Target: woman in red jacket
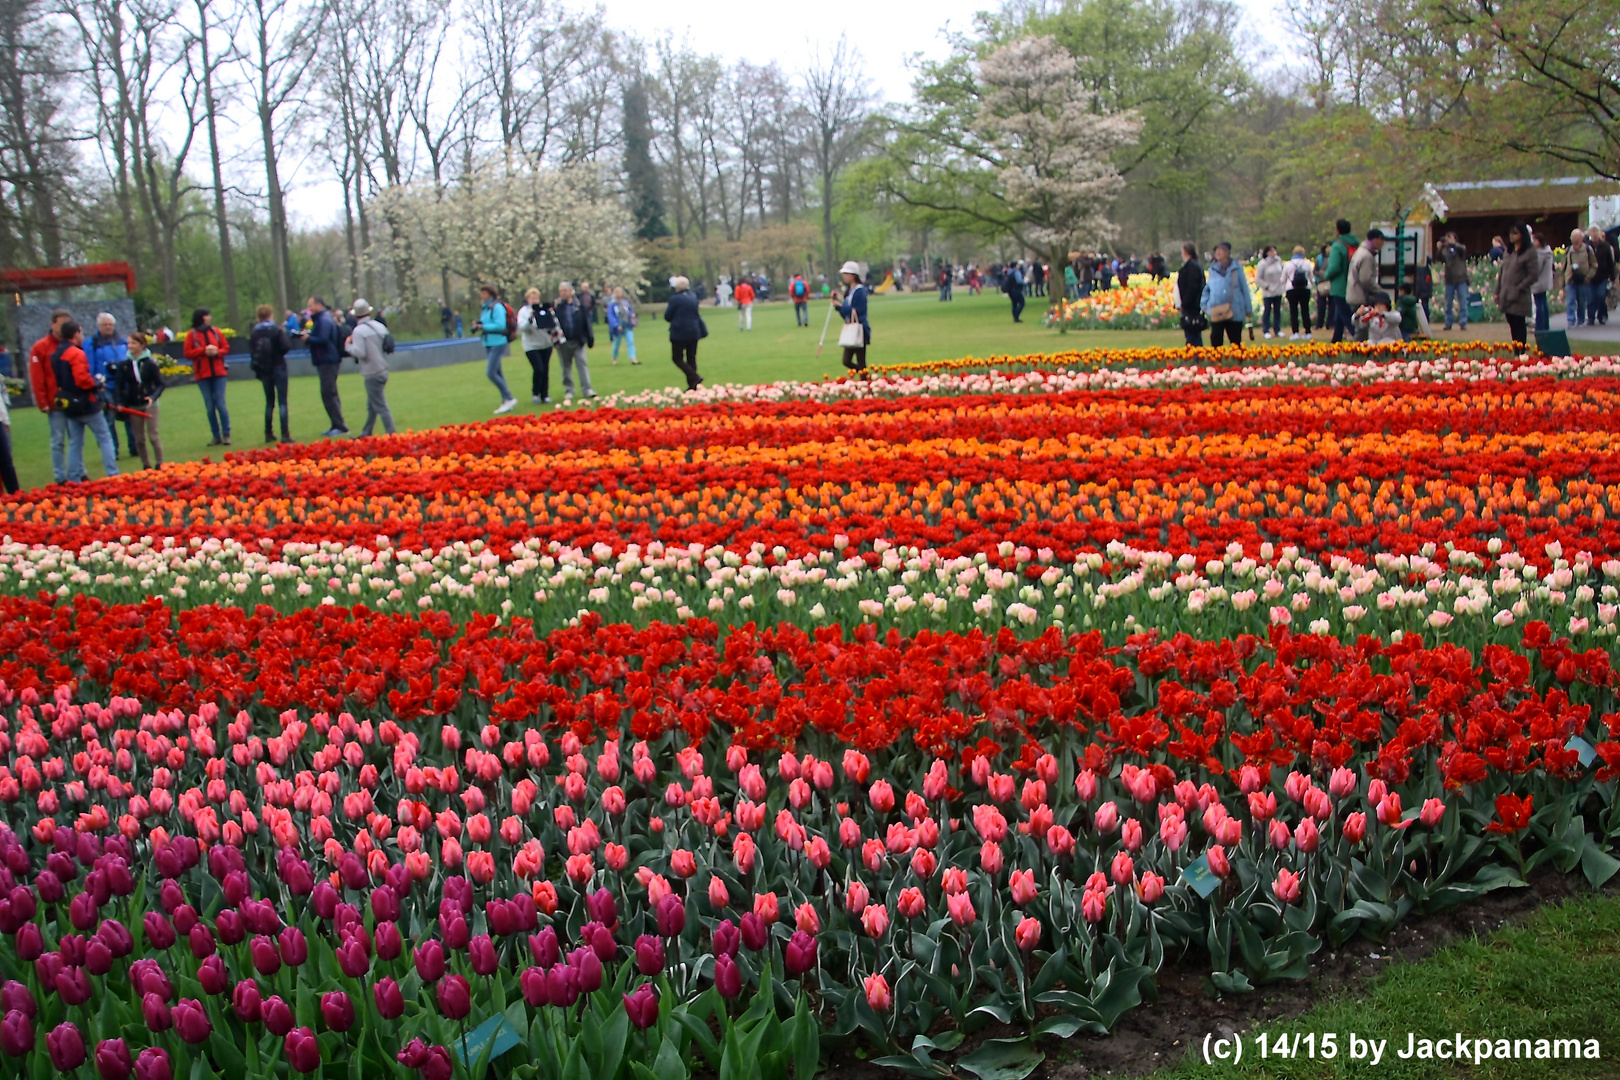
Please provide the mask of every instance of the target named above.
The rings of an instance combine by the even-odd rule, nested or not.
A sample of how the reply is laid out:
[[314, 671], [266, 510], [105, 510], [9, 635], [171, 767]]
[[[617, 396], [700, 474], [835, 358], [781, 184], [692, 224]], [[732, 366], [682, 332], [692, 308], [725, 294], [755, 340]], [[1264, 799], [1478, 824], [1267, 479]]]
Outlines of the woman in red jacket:
[[230, 445], [230, 420], [226, 404], [226, 357], [230, 346], [222, 333], [211, 325], [211, 311], [206, 308], [196, 308], [193, 314], [191, 330], [187, 333], [183, 348], [184, 357], [192, 363], [194, 379], [201, 391], [213, 437], [208, 445]]

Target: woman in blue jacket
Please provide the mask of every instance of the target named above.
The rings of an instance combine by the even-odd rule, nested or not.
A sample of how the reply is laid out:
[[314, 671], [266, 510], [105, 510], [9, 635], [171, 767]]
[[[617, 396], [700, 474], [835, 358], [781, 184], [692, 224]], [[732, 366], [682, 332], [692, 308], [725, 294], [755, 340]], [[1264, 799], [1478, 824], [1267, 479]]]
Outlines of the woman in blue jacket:
[[480, 285], [481, 304], [480, 319], [481, 342], [486, 352], [486, 376], [501, 394], [501, 403], [494, 411], [497, 416], [511, 411], [517, 404], [503, 376], [502, 361], [507, 352], [510, 339], [507, 333], [507, 309], [494, 285]]
[[840, 276], [845, 288], [842, 302], [832, 301], [845, 323], [857, 322], [861, 327], [863, 344], [857, 347], [847, 346], [843, 349], [842, 363], [845, 368], [856, 372], [865, 378], [867, 348], [870, 342], [871, 332], [868, 316], [868, 289], [861, 283], [859, 265], [850, 260], [841, 267]]
[[699, 301], [691, 290], [689, 279], [678, 275], [670, 281], [674, 291], [668, 300], [663, 318], [668, 323], [673, 362], [686, 378], [689, 391], [695, 390], [703, 381], [696, 368], [697, 342], [707, 335], [707, 329], [699, 312]]
[[1200, 307], [1210, 325], [1212, 347], [1219, 348], [1224, 344], [1223, 338], [1235, 347], [1241, 347], [1244, 324], [1252, 312], [1252, 301], [1247, 277], [1242, 266], [1232, 259], [1230, 243], [1223, 241], [1216, 246], [1214, 258], [1209, 267], [1201, 299]]

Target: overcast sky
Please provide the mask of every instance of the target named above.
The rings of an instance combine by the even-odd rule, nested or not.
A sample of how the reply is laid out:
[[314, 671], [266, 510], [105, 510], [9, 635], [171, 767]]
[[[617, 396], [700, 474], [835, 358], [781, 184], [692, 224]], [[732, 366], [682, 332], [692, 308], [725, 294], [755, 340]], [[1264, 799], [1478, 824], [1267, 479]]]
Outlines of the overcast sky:
[[[743, 60], [762, 65], [773, 61], [788, 75], [804, 70], [819, 49], [824, 56], [832, 51], [842, 33], [857, 50], [875, 96], [892, 103], [909, 99], [912, 74], [908, 65], [916, 55], [938, 60], [949, 53], [945, 33], [971, 31], [976, 12], [1000, 6], [996, 0], [947, 0], [809, 5], [770, 0], [761, 5], [671, 3], [667, 0], [602, 0], [610, 24], [649, 42], [670, 34], [687, 41], [696, 52], [716, 55], [729, 62]], [[1239, 31], [1245, 53], [1262, 65], [1278, 60], [1288, 47], [1276, 13], [1278, 0], [1237, 0], [1245, 14]], [[341, 193], [335, 181], [319, 182], [312, 161], [295, 178], [288, 202], [296, 222], [306, 225], [328, 224], [341, 216]]]

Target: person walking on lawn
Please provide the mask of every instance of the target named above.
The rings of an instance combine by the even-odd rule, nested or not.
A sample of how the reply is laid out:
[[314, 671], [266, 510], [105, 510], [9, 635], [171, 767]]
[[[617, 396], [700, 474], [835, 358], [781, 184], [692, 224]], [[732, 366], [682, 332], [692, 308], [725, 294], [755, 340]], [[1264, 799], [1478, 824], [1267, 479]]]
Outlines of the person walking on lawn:
[[525, 294], [526, 303], [518, 312], [519, 327], [525, 356], [531, 368], [531, 401], [536, 404], [550, 404], [549, 389], [550, 363], [555, 343], [553, 333], [558, 325], [550, 302], [543, 301], [540, 289], [532, 287]]
[[193, 313], [192, 326], [185, 338], [182, 354], [192, 363], [194, 380], [200, 389], [213, 438], [208, 445], [231, 445], [230, 419], [226, 403], [226, 357], [230, 348], [222, 333], [211, 325], [211, 312], [206, 308], [196, 308]]
[[556, 347], [560, 364], [565, 404], [572, 402], [574, 395], [573, 375], [577, 367], [581, 400], [597, 397], [591, 385], [588, 361], [588, 349], [594, 346], [594, 331], [589, 314], [576, 296], [573, 286], [567, 282], [561, 282], [558, 288], [558, 298], [555, 308], [556, 317], [563, 339]]
[[1456, 317], [1459, 328], [1466, 329], [1468, 321], [1469, 287], [1470, 278], [1467, 260], [1467, 248], [1458, 239], [1454, 232], [1448, 232], [1436, 246], [1443, 265], [1444, 292], [1443, 297], [1443, 315], [1444, 329], [1450, 331], [1453, 323], [1453, 305], [1455, 301], [1457, 313]]
[[621, 342], [627, 346], [628, 359], [631, 365], [640, 366], [636, 354], [635, 329], [639, 322], [635, 307], [622, 287], [614, 286], [606, 308], [606, 314], [612, 345], [611, 363], [616, 366]]
[[378, 419], [382, 422], [384, 432], [391, 435], [395, 433], [395, 426], [385, 395], [389, 372], [386, 342], [389, 333], [386, 327], [374, 317], [372, 308], [364, 298], [355, 300], [352, 310], [358, 321], [346, 344], [346, 352], [358, 361], [360, 372], [364, 380], [367, 402], [367, 418], [361, 432], [362, 437], [371, 436]]
[[349, 433], [344, 419], [338, 383], [342, 357], [337, 327], [322, 297], [313, 295], [308, 302], [311, 315], [310, 326], [305, 336], [312, 364], [316, 369], [320, 382], [320, 394], [330, 425], [322, 437], [330, 438]]
[[[123, 355], [108, 366], [108, 378], [114, 403], [134, 411], [125, 413], [134, 453], [140, 458], [144, 469], [162, 466], [163, 456], [158, 430], [159, 398], [164, 388], [160, 370], [148, 347], [148, 338], [137, 330], [127, 337]], [[148, 441], [152, 447], [149, 455]]]
[[1227, 343], [1241, 348], [1244, 325], [1252, 313], [1252, 302], [1247, 277], [1242, 266], [1231, 258], [1231, 243], [1223, 241], [1217, 245], [1200, 300], [1199, 309], [1209, 321], [1212, 347], [1219, 348]]
[[752, 311], [755, 298], [755, 291], [752, 284], [744, 277], [736, 286], [734, 295], [739, 311], [739, 331], [751, 331], [752, 325]]
[[88, 480], [83, 458], [85, 431], [90, 431], [100, 448], [106, 477], [117, 476], [116, 450], [109, 430], [100, 395], [105, 380], [91, 374], [88, 359], [82, 348], [84, 338], [81, 328], [70, 318], [61, 325], [59, 342], [51, 358], [55, 389], [56, 406], [65, 416], [68, 433], [66, 473], [69, 482]]
[[481, 306], [479, 318], [480, 340], [486, 352], [486, 376], [501, 395], [500, 403], [494, 411], [496, 416], [510, 411], [518, 404], [510, 391], [502, 370], [502, 361], [508, 350], [509, 343], [516, 332], [516, 315], [500, 300], [498, 291], [493, 284], [480, 285]]
[[667, 302], [663, 318], [668, 323], [673, 362], [686, 378], [688, 391], [695, 391], [703, 380], [696, 367], [697, 343], [707, 335], [707, 329], [701, 317], [698, 300], [691, 290], [689, 280], [682, 275], [671, 279], [672, 293]]
[[810, 324], [808, 313], [809, 286], [802, 274], [796, 274], [789, 284], [789, 295], [793, 303], [797, 325], [808, 328]]
[[264, 443], [276, 443], [273, 422], [279, 407], [280, 443], [292, 443], [289, 431], [287, 354], [291, 349], [291, 340], [285, 328], [274, 320], [273, 309], [269, 304], [260, 304], [256, 312], [257, 321], [250, 332], [249, 343], [250, 360], [255, 377], [260, 381], [265, 394]]

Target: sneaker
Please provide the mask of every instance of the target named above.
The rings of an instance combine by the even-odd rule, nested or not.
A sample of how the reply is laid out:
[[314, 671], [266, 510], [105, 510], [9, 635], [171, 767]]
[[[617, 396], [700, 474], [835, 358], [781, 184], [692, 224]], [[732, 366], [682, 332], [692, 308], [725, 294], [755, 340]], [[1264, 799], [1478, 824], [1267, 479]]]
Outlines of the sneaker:
[[510, 412], [516, 405], [516, 399], [506, 399], [494, 411], [495, 416]]
[[539, 395], [535, 395], [531, 397], [531, 403], [541, 403], [542, 399]]
[[212, 447], [222, 445], [222, 442], [220, 438], [216, 436], [209, 441], [206, 445]]
[[282, 445], [291, 445], [295, 443], [295, 440], [290, 437], [283, 437], [278, 441]]
[[228, 434], [223, 437], [222, 441], [222, 445], [227, 446], [231, 446], [231, 439]]
[[538, 399], [542, 404], [551, 404], [552, 400], [548, 397], [545, 397]]
[[271, 433], [267, 432], [263, 441], [267, 444], [272, 444], [277, 441], [275, 436]]
[[1271, 340], [1273, 337], [1273, 333], [1267, 330], [1264, 334], [1264, 340]]
[[592, 400], [596, 399], [598, 395], [594, 392], [593, 392], [585, 396], [587, 400]]

